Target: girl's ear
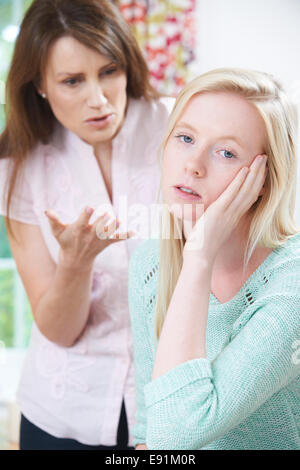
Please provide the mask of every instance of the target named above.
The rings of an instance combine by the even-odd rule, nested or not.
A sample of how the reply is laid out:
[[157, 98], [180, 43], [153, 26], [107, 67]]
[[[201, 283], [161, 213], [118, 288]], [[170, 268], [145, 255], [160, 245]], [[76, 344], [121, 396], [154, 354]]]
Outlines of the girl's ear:
[[262, 196], [264, 194], [265, 190], [265, 183], [268, 172], [268, 162], [267, 160], [265, 171], [265, 176], [264, 183], [259, 193], [259, 196]]

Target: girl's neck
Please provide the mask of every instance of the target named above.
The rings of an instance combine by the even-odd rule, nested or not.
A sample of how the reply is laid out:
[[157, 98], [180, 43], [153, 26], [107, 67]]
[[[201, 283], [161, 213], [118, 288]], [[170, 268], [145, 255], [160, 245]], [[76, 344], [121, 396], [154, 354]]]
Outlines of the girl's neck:
[[[239, 222], [239, 223], [232, 231], [228, 239], [224, 242], [219, 251], [215, 259], [213, 269], [218, 272], [235, 272], [243, 270], [244, 254], [248, 239], [250, 224], [251, 220], [245, 215]], [[186, 239], [189, 234], [184, 226], [184, 233]]]
[[239, 223], [231, 233], [228, 239], [224, 243], [221, 247], [217, 256], [214, 263], [214, 270], [228, 272], [235, 271], [235, 272], [243, 269], [244, 257], [246, 247], [248, 239], [250, 224], [246, 219], [247, 218], [242, 218]]

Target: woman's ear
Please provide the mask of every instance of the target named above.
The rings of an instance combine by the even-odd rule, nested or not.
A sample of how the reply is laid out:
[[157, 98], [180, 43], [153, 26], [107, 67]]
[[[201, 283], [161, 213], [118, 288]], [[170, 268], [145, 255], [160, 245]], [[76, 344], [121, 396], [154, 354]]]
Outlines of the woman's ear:
[[46, 93], [41, 90], [40, 88], [36, 88], [37, 91], [40, 96], [44, 99], [48, 98], [47, 97]]
[[43, 85], [39, 76], [34, 82], [34, 85], [36, 89], [37, 93], [45, 99], [46, 97], [46, 95], [43, 89]]

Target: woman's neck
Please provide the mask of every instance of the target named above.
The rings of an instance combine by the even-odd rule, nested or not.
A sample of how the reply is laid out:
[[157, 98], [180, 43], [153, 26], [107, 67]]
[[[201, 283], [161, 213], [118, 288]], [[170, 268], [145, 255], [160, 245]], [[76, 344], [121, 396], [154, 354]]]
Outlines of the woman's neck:
[[111, 160], [112, 152], [112, 141], [107, 141], [109, 142], [102, 142], [98, 143], [93, 146], [95, 156], [98, 160], [103, 161], [107, 161]]

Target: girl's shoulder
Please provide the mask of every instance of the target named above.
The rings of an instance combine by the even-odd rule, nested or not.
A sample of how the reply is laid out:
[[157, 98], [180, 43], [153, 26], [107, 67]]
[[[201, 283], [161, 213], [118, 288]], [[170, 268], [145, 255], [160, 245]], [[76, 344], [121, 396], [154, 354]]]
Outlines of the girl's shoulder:
[[285, 266], [292, 264], [294, 265], [295, 269], [300, 271], [300, 231], [289, 237], [283, 244], [273, 250], [271, 258], [270, 268], [274, 270], [278, 269], [279, 267], [283, 268]]
[[300, 275], [300, 232], [299, 232], [289, 237], [281, 246], [274, 249], [269, 257], [269, 259], [261, 273], [263, 276], [263, 283], [266, 294], [270, 294], [275, 292], [278, 293], [293, 295], [299, 295]]

